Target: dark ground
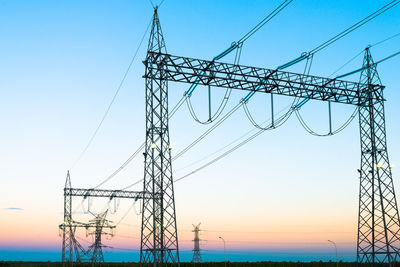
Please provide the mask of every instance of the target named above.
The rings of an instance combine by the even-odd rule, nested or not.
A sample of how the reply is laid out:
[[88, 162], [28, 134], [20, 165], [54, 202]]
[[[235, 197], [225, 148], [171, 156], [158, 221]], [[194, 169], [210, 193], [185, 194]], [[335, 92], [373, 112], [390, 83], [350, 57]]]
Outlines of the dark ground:
[[[321, 261], [317, 262], [227, 262], [226, 266], [229, 267], [281, 267], [336, 267], [336, 262], [324, 262]], [[62, 266], [62, 264], [58, 262], [10, 262], [0, 261], [0, 266], [52, 266], [50, 267]], [[224, 262], [212, 262], [198, 263], [194, 264], [189, 262], [181, 262], [179, 267], [224, 267]], [[136, 267], [140, 267], [140, 263], [124, 263], [108, 263], [96, 264], [96, 266], [111, 267], [129, 266]], [[339, 262], [337, 266], [352, 267], [356, 267], [357, 264], [353, 262]], [[82, 264], [76, 264], [76, 262], [73, 266], [89, 267], [93, 265], [88, 263]], [[364, 266], [366, 267], [371, 265], [359, 265], [360, 266]]]

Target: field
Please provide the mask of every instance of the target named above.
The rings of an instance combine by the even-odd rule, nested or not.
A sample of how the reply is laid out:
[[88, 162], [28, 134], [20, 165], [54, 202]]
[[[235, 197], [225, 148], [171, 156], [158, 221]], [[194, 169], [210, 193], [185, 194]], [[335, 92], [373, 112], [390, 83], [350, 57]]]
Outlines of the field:
[[[357, 264], [353, 262], [339, 262], [337, 265], [336, 262], [324, 262], [320, 261], [318, 262], [227, 262], [226, 265], [228, 267], [278, 267], [328, 267], [343, 266], [348, 267], [357, 266]], [[62, 264], [58, 262], [0, 262], [0, 266], [62, 266]], [[179, 267], [225, 267], [224, 262], [210, 262], [198, 263], [194, 264], [189, 262], [181, 262]], [[130, 266], [139, 267], [141, 263], [102, 263], [95, 266], [113, 267], [126, 266]], [[76, 264], [75, 262], [73, 266], [93, 266], [89, 263]]]

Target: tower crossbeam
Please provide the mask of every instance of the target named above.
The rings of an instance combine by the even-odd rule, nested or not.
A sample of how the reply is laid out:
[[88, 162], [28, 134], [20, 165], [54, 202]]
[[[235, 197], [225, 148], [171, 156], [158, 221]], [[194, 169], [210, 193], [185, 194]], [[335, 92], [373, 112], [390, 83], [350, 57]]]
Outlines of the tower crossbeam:
[[137, 191], [117, 190], [95, 189], [72, 188], [71, 188], [65, 188], [63, 193], [67, 196], [72, 196], [93, 197], [103, 197], [112, 199], [115, 198], [123, 198], [138, 199], [151, 198], [152, 196], [141, 191]]
[[163, 72], [162, 80], [192, 84], [196, 83], [200, 85], [235, 89], [249, 91], [254, 93], [259, 92], [318, 100], [362, 106], [368, 106], [371, 98], [373, 103], [384, 100], [382, 91], [385, 87], [380, 84], [373, 84], [369, 85], [369, 90], [370, 94], [359, 94], [367, 86], [363, 83], [360, 83], [296, 73], [263, 68], [232, 64], [200, 59], [177, 56], [168, 54], [149, 51], [146, 59], [144, 63], [146, 67], [144, 78], [153, 79], [160, 79], [155, 70], [162, 68]]
[[[165, 114], [162, 121], [156, 125], [164, 125], [166, 134], [168, 127], [168, 120], [166, 114], [168, 107], [166, 100], [159, 101], [167, 96], [167, 81], [184, 83], [241, 90], [249, 92], [241, 101], [247, 102], [254, 93], [268, 93], [312, 100], [332, 102], [358, 106], [359, 115], [361, 154], [358, 237], [357, 248], [357, 262], [362, 263], [387, 263], [391, 264], [400, 260], [400, 221], [390, 165], [387, 153], [383, 92], [384, 87], [381, 83], [368, 48], [366, 52], [366, 56], [361, 77], [359, 82], [342, 81], [336, 78], [328, 78], [263, 68], [246, 66], [171, 55], [160, 49], [149, 49], [144, 63], [145, 67], [146, 89], [150, 94], [152, 102], [146, 100], [146, 105], [148, 109], [147, 117], [151, 123], [154, 117], [160, 120], [161, 111]], [[167, 177], [159, 179], [154, 172], [150, 175], [150, 181], [161, 183], [165, 180], [170, 185], [172, 173], [169, 169]], [[164, 158], [169, 165], [170, 151], [165, 148], [156, 154], [157, 159]], [[143, 210], [147, 208], [155, 214], [161, 210], [157, 206], [144, 205]], [[166, 200], [173, 204], [173, 192], [165, 199], [160, 197], [161, 205]], [[152, 170], [157, 166], [156, 162], [152, 162], [145, 169]], [[155, 130], [154, 124], [148, 123], [147, 132]], [[169, 247], [161, 243], [161, 251]], [[162, 258], [159, 262], [156, 266], [164, 266]], [[165, 94], [161, 97], [154, 97], [160, 92]], [[158, 134], [153, 134], [150, 140], [154, 140]], [[152, 238], [164, 238], [162, 234]], [[161, 222], [161, 233], [165, 228]], [[150, 108], [156, 103], [156, 110]], [[158, 39], [162, 38], [159, 31]], [[151, 142], [148, 146], [151, 152]], [[173, 241], [177, 241], [173, 235]], [[156, 262], [159, 260], [150, 260]]]

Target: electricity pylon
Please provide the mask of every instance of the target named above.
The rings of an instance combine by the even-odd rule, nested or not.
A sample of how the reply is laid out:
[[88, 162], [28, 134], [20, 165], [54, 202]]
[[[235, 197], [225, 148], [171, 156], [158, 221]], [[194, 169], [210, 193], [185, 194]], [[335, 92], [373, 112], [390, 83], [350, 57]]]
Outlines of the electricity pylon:
[[[95, 260], [95, 262], [99, 262], [103, 258], [99, 251], [99, 244], [101, 244], [100, 226], [103, 225], [103, 228], [115, 228], [109, 225], [108, 221], [104, 221], [98, 216], [93, 220], [88, 223], [84, 223], [73, 220], [72, 213], [72, 197], [80, 197], [87, 198], [91, 197], [100, 198], [106, 198], [110, 200], [117, 198], [133, 199], [135, 200], [149, 198], [150, 196], [141, 192], [122, 190], [87, 189], [79, 188], [72, 188], [70, 174], [68, 170], [64, 190], [64, 222], [59, 227], [62, 232], [63, 241], [62, 244], [62, 266], [73, 266], [73, 262], [89, 262]], [[92, 245], [92, 250], [85, 250], [76, 239], [75, 234], [77, 228], [84, 228], [88, 230], [91, 228], [95, 228], [94, 241], [94, 245]], [[95, 254], [90, 255], [94, 250]], [[105, 213], [104, 216], [104, 220], [105, 220]]]
[[[165, 52], [161, 49], [149, 49], [144, 63], [146, 67], [145, 75], [147, 92], [153, 92], [153, 97], [147, 97], [147, 118], [160, 118], [160, 110], [167, 109], [167, 100], [155, 101], [158, 109], [150, 109], [156, 94], [167, 95], [159, 93], [167, 88], [167, 81], [185, 83], [195, 86], [199, 85], [247, 91], [253, 94], [257, 92], [301, 98], [307, 100], [315, 100], [354, 105], [359, 108], [359, 121], [361, 145], [361, 155], [358, 238], [357, 249], [357, 262], [362, 263], [391, 263], [399, 260], [399, 251], [400, 243], [399, 236], [400, 220], [394, 190], [391, 171], [387, 153], [383, 92], [384, 88], [381, 84], [368, 49], [360, 82], [352, 82], [303, 74], [292, 73], [276, 69], [269, 69], [224, 63], [213, 60], [206, 60], [172, 55]], [[169, 158], [170, 152], [164, 149], [156, 151], [161, 154], [157, 158]], [[158, 207], [148, 205], [143, 207], [157, 214]], [[153, 40], [163, 40], [160, 36], [153, 33]], [[169, 203], [173, 204], [173, 195], [168, 195]], [[157, 167], [155, 163], [146, 168]], [[147, 132], [151, 129], [148, 123]], [[150, 141], [146, 145], [151, 148]], [[173, 176], [168, 172], [168, 177]], [[247, 97], [241, 101], [247, 101]], [[147, 153], [152, 151], [148, 148]], [[172, 189], [172, 180], [170, 184]]]
[[197, 224], [199, 225], [193, 225], [194, 229], [194, 230], [191, 231], [194, 232], [194, 240], [193, 238], [194, 244], [193, 255], [192, 262], [194, 263], [198, 263], [202, 261], [200, 250], [200, 229], [200, 225], [201, 223]]
[[60, 226], [60, 228], [63, 232], [62, 255], [62, 259], [63, 267], [67, 263], [72, 265], [73, 257], [74, 243], [74, 239], [75, 227], [73, 226], [72, 215], [72, 198], [68, 194], [71, 188], [71, 183], [70, 174], [68, 170], [67, 174], [66, 181], [64, 189], [64, 222]]
[[[144, 180], [143, 185], [143, 192], [151, 195], [151, 198], [143, 200], [141, 235], [141, 241], [140, 260], [142, 265], [163, 266], [170, 264], [174, 266], [179, 266], [179, 256], [173, 181], [171, 162], [171, 148], [169, 136], [168, 115], [168, 86], [165, 76], [165, 69], [161, 64], [159, 68], [146, 68], [146, 73], [148, 77], [145, 82], [146, 88], [146, 130]], [[156, 53], [166, 53], [165, 43], [160, 24], [156, 6], [154, 13], [149, 42], [148, 46], [148, 50]]]
[[[92, 264], [98, 263], [100, 262], [104, 262], [104, 260], [102, 248], [108, 246], [105, 246], [102, 242], [102, 236], [108, 235], [112, 237], [113, 235], [112, 229], [113, 230], [116, 226], [110, 224], [110, 221], [106, 220], [107, 210], [103, 213], [98, 215], [93, 219], [89, 221], [89, 225], [90, 225], [96, 229], [92, 232], [88, 233], [88, 235], [93, 235], [94, 237], [94, 241], [93, 243], [90, 247], [89, 245], [88, 254], [92, 254], [91, 259]], [[112, 232], [105, 232], [104, 229], [110, 229], [111, 231]]]
[[368, 47], [365, 53], [363, 64], [363, 70], [360, 76], [360, 83], [364, 85], [359, 92], [367, 98], [367, 105], [359, 105], [359, 116], [361, 148], [360, 186], [359, 199], [358, 237], [357, 250], [357, 261], [362, 262], [375, 263], [386, 262], [391, 263], [399, 260], [399, 252], [400, 244], [399, 233], [400, 229], [398, 208], [394, 190], [392, 175], [387, 151], [384, 106], [384, 98], [375, 99], [375, 93], [373, 88], [373, 84], [381, 84], [381, 82], [370, 52]]

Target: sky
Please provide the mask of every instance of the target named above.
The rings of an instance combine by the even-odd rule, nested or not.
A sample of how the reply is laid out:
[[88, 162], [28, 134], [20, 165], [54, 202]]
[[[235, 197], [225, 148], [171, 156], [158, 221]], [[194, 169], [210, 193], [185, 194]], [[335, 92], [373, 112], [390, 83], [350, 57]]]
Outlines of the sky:
[[[61, 243], [58, 226], [63, 220], [63, 190], [67, 169], [71, 172], [72, 186], [87, 188], [95, 186], [116, 169], [138, 148], [145, 138], [144, 66], [141, 61], [145, 58], [148, 34], [116, 99], [98, 133], [82, 158], [75, 164], [99, 123], [125, 72], [152, 17], [153, 10], [149, 1], [140, 0], [96, 1], [21, 1], [0, 0], [0, 94], [0, 178], [0, 260], [59, 260]], [[308, 134], [293, 115], [285, 124], [273, 131], [267, 131], [246, 145], [212, 165], [174, 184], [179, 242], [183, 260], [191, 260], [193, 225], [201, 222], [205, 260], [223, 260], [223, 244], [218, 237], [223, 236], [227, 243], [227, 254], [229, 260], [334, 260], [335, 252], [328, 239], [337, 242], [339, 259], [355, 261], [358, 200], [358, 169], [360, 160], [358, 118], [337, 135], [323, 138]], [[244, 43], [240, 64], [269, 68], [275, 68], [312, 49], [379, 8], [387, 1], [326, 0], [295, 1]], [[158, 11], [168, 53], [210, 60], [240, 38], [282, 1], [215, 0], [189, 1], [165, 0]], [[319, 76], [328, 76], [368, 46], [400, 32], [400, 5], [390, 10], [315, 55], [310, 73]], [[118, 224], [114, 238], [104, 242], [114, 248], [105, 254], [106, 260], [137, 260], [140, 231], [140, 203], [125, 200], [109, 203], [100, 199], [90, 204], [77, 198], [73, 200], [75, 219], [84, 221], [92, 217], [84, 212], [110, 209], [109, 219]], [[241, 108], [211, 134], [182, 157], [173, 162], [174, 178], [180, 178], [219, 154], [213, 154], [254, 128]], [[398, 57], [378, 65], [378, 71], [385, 88], [385, 103], [388, 151], [392, 164], [400, 166], [399, 115]], [[172, 155], [178, 153], [209, 127], [195, 122], [184, 104], [170, 121]], [[311, 101], [300, 110], [312, 129], [324, 133], [328, 131], [328, 108], [326, 103]], [[119, 174], [101, 188], [122, 188], [141, 179], [143, 175], [143, 159], [140, 154]], [[258, 94], [247, 104], [255, 120], [261, 122], [271, 118], [269, 96]], [[206, 119], [208, 115], [207, 89], [199, 87], [191, 98], [198, 117]], [[400, 36], [371, 48], [372, 57], [377, 60], [398, 51]], [[338, 128], [350, 115], [355, 107], [332, 103], [333, 128]], [[188, 85], [169, 83], [169, 98], [170, 108], [180, 99]], [[212, 104], [215, 112], [225, 92], [222, 88], [212, 88]], [[292, 99], [277, 96], [274, 100], [275, 112], [284, 111]], [[338, 72], [345, 73], [361, 67], [362, 53]], [[246, 93], [233, 90], [225, 112], [235, 106]], [[91, 241], [84, 231], [77, 234], [85, 246]], [[398, 170], [393, 168], [395, 190], [399, 192]], [[304, 62], [287, 69], [294, 72], [303, 72]], [[345, 78], [356, 82], [359, 76], [355, 75]], [[231, 54], [222, 62], [234, 62]], [[139, 182], [132, 190], [142, 190]]]

